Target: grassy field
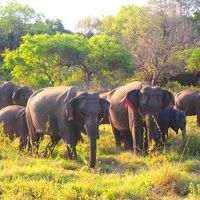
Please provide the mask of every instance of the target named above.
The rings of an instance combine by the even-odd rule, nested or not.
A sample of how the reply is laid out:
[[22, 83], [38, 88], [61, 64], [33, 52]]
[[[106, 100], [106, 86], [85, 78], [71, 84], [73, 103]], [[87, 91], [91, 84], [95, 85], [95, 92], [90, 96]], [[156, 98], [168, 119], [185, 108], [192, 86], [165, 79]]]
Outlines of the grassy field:
[[[200, 128], [196, 127], [196, 117], [188, 117], [187, 126], [187, 131], [189, 140], [187, 145], [183, 144], [181, 140], [181, 135], [176, 135], [172, 132], [170, 132], [169, 146], [161, 153], [156, 153], [142, 157], [138, 156], [134, 156], [131, 152], [115, 148], [113, 135], [109, 126], [102, 126], [100, 129], [100, 139], [98, 140], [97, 167], [93, 170], [88, 168], [88, 140], [84, 136], [85, 142], [80, 143], [77, 147], [78, 161], [65, 160], [65, 147], [61, 141], [55, 149], [52, 157], [46, 159], [19, 152], [17, 138], [11, 145], [8, 140], [1, 141], [0, 150], [0, 199], [17, 199], [21, 200], [26, 199], [91, 199], [146, 199], [150, 200], [163, 199], [167, 200], [180, 199], [200, 199]], [[41, 153], [49, 138], [47, 136], [41, 145]]]

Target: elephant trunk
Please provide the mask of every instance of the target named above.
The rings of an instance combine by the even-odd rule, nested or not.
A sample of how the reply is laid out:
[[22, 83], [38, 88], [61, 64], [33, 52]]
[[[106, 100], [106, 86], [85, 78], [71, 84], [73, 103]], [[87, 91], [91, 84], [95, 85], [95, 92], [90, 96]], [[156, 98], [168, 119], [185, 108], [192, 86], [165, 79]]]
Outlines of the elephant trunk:
[[153, 148], [155, 147], [150, 145], [154, 145], [152, 143], [152, 141], [154, 141], [156, 146], [160, 143], [161, 135], [161, 133], [159, 131], [159, 127], [157, 122], [158, 116], [157, 114], [147, 114], [145, 117], [146, 121], [147, 133], [148, 147], [150, 148], [154, 147]]
[[96, 140], [98, 135], [97, 120], [91, 119], [92, 120], [87, 120], [85, 123], [85, 127], [87, 134], [89, 138], [90, 144], [90, 166], [91, 168], [95, 168], [96, 160]]

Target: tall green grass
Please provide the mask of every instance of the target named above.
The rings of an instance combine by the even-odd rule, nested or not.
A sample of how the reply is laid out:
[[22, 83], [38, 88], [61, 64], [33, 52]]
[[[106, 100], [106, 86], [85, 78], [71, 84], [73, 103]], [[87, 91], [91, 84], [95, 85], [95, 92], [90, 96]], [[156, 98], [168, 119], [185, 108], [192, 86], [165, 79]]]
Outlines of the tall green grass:
[[[1, 144], [0, 145], [0, 199], [17, 199], [21, 200], [26, 199], [81, 199], [146, 199], [151, 200], [170, 199], [200, 199], [200, 128], [196, 128], [196, 121], [195, 117], [188, 117], [187, 125], [188, 141], [187, 145], [182, 142], [181, 134], [177, 135], [171, 131], [169, 135], [169, 144], [163, 152], [142, 156], [135, 156], [131, 151], [124, 151], [118, 148], [116, 149], [114, 143], [114, 138], [110, 126], [104, 126], [100, 127], [100, 139], [98, 140], [97, 165], [95, 169], [88, 169], [89, 151], [88, 138], [84, 136], [84, 142], [79, 143], [77, 147], [78, 161], [65, 160], [65, 147], [62, 140], [56, 147], [51, 157], [45, 158], [24, 152], [18, 151], [18, 139], [11, 143], [5, 137], [2, 131], [0, 131]], [[44, 150], [46, 145], [49, 140], [49, 136], [46, 136], [40, 147], [40, 153]]]

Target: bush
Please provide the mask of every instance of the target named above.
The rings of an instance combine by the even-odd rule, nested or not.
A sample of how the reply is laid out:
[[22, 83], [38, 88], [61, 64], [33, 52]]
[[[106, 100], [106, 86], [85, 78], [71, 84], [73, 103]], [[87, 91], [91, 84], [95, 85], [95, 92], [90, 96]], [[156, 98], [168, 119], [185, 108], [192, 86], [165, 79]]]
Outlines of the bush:
[[177, 81], [169, 81], [165, 86], [166, 89], [174, 93], [177, 93], [185, 89], [186, 87], [182, 85]]

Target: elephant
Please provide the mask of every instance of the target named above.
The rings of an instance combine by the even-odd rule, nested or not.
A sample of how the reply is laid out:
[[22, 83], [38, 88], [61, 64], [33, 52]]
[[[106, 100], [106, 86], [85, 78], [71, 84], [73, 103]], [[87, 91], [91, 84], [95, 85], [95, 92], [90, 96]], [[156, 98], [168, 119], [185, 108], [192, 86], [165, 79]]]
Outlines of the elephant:
[[178, 93], [175, 97], [175, 106], [176, 108], [185, 112], [187, 117], [188, 116], [197, 115], [197, 126], [200, 126], [200, 90], [196, 90], [191, 89], [187, 90], [184, 90]]
[[32, 93], [32, 89], [28, 86], [19, 86], [12, 83], [8, 81], [1, 81], [0, 84], [0, 109], [9, 105], [18, 105], [23, 106], [25, 107], [27, 103], [28, 99]]
[[156, 145], [160, 145], [161, 141], [161, 135], [159, 132], [157, 125], [158, 116], [160, 112], [170, 106], [174, 105], [174, 96], [170, 91], [164, 90], [159, 87], [152, 87], [146, 82], [135, 81], [126, 85], [117, 88], [112, 90], [108, 96], [108, 100], [110, 104], [109, 113], [109, 119], [115, 138], [117, 147], [120, 145], [120, 132], [124, 133], [131, 132], [134, 152], [141, 153], [143, 148], [143, 133], [142, 129], [145, 124], [147, 131], [147, 135], [148, 147], [152, 146], [151, 145], [153, 140], [155, 141]]
[[160, 113], [159, 114], [158, 119], [158, 123], [162, 137], [163, 143], [167, 143], [166, 142], [168, 138], [168, 129], [171, 128], [178, 134], [178, 132], [179, 128], [182, 132], [182, 137], [183, 141], [185, 140], [186, 136], [186, 116], [185, 112], [172, 108], [167, 108], [167, 109]]
[[27, 146], [28, 129], [26, 120], [25, 107], [16, 105], [11, 105], [6, 107], [5, 107], [0, 110], [0, 122], [3, 123], [3, 129], [4, 133], [8, 136], [11, 141], [13, 141], [15, 137], [15, 136], [20, 138], [20, 143], [19, 147], [21, 151], [23, 149]]
[[42, 135], [46, 133], [50, 135], [52, 143], [50, 147], [54, 148], [57, 142], [62, 138], [66, 146], [68, 158], [72, 159], [76, 159], [76, 146], [81, 137], [81, 131], [85, 132], [89, 138], [90, 142], [90, 167], [94, 169], [96, 162], [96, 140], [98, 136], [98, 126], [107, 114], [109, 106], [109, 102], [103, 99], [101, 99], [97, 93], [78, 91], [76, 87], [60, 86], [55, 87], [50, 87], [38, 90], [29, 98], [26, 109], [26, 115], [30, 138], [32, 143], [33, 147], [37, 150], [39, 146], [39, 141]]

